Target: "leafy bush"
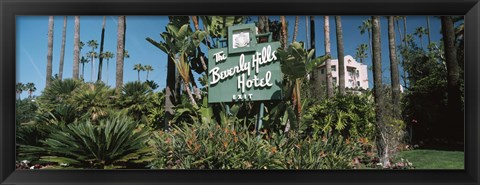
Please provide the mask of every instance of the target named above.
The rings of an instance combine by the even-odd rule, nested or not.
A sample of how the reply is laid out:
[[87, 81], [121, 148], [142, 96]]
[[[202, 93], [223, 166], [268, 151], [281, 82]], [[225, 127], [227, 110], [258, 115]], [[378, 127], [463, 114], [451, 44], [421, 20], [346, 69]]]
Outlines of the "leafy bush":
[[152, 149], [145, 143], [148, 139], [147, 134], [144, 130], [136, 127], [137, 124], [130, 119], [122, 115], [112, 116], [107, 119], [101, 119], [98, 126], [89, 121], [85, 122], [78, 122], [67, 125], [59, 125], [56, 130], [53, 130], [49, 137], [44, 141], [48, 155], [42, 157], [42, 160], [49, 162], [57, 163], [61, 165], [79, 168], [92, 168], [101, 169], [124, 168], [131, 166], [138, 165], [135, 167], [144, 167], [146, 162], [152, 159], [148, 157]]
[[245, 124], [246, 120], [240, 120], [232, 124], [211, 124], [201, 123], [190, 125], [185, 123], [181, 125], [176, 125], [168, 132], [160, 131], [155, 133], [155, 144], [156, 152], [155, 159], [152, 164], [152, 168], [169, 169], [347, 169], [355, 167], [354, 159], [362, 155], [360, 147], [355, 143], [343, 138], [342, 136], [334, 135], [317, 139], [310, 137], [303, 139], [295, 138], [293, 133], [288, 134], [269, 133], [266, 129], [258, 133], [249, 130], [249, 125]]
[[304, 124], [308, 125], [308, 131], [314, 135], [315, 137], [333, 132], [339, 133], [345, 137], [366, 138], [372, 140], [375, 136], [375, 117], [373, 97], [370, 93], [358, 95], [350, 94], [343, 96], [337, 96], [330, 99], [326, 99], [311, 106], [304, 115]]

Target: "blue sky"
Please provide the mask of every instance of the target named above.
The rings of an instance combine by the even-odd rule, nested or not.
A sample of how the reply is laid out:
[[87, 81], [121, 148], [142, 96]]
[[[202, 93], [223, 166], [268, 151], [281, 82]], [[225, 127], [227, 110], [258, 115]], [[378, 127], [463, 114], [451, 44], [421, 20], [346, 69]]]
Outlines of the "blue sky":
[[[168, 16], [127, 16], [126, 47], [131, 57], [125, 59], [124, 72], [124, 82], [137, 81], [137, 72], [133, 70], [134, 64], [151, 65], [154, 69], [149, 75], [149, 80], [153, 80], [163, 89], [166, 77], [166, 56], [163, 52], [146, 41], [145, 37], [150, 37], [157, 41], [161, 40], [160, 33], [165, 31], [165, 26], [168, 22]], [[48, 34], [48, 16], [16, 16], [16, 76], [17, 82], [27, 83], [34, 82], [38, 90], [33, 94], [39, 96], [45, 87], [45, 82]], [[345, 55], [355, 55], [356, 49], [362, 43], [368, 44], [368, 34], [361, 35], [358, 28], [369, 16], [342, 16], [342, 20]], [[100, 44], [103, 16], [80, 16], [80, 38], [85, 44], [90, 40], [96, 40]], [[74, 16], [67, 16], [67, 23], [64, 70], [64, 78], [72, 78], [73, 48]], [[60, 49], [61, 47], [63, 23], [64, 16], [55, 16], [54, 25], [53, 74], [57, 74], [59, 70]], [[388, 26], [386, 17], [381, 17], [382, 68], [384, 69], [384, 83], [390, 83], [387, 26]], [[104, 51], [110, 51], [116, 54], [117, 34], [117, 16], [107, 16]], [[316, 16], [315, 20], [317, 56], [323, 55], [325, 51], [324, 46], [324, 16]], [[416, 28], [420, 26], [426, 27], [426, 16], [407, 16], [407, 33], [413, 34]], [[432, 42], [439, 42], [441, 37], [440, 19], [430, 16]], [[334, 16], [330, 16], [331, 53], [333, 58], [337, 58], [335, 23]], [[306, 41], [305, 16], [299, 16], [299, 29], [297, 41]], [[108, 85], [114, 87], [115, 79], [115, 58], [110, 60], [108, 76], [109, 80]], [[286, 16], [289, 23], [289, 43], [293, 34], [294, 16]], [[90, 81], [91, 63], [87, 63], [85, 67], [85, 81]], [[104, 60], [103, 75], [103, 81], [107, 79], [106, 60]], [[82, 56], [92, 49], [85, 45], [81, 52]], [[371, 67], [371, 58], [370, 53], [365, 63]], [[369, 70], [370, 87], [372, 87], [372, 72]], [[278, 20], [280, 16], [268, 16], [273, 20]], [[146, 72], [142, 72], [141, 81], [145, 80]], [[425, 46], [427, 42], [427, 35], [422, 39]], [[29, 93], [23, 92], [21, 98], [27, 97]], [[252, 22], [257, 20], [257, 16], [252, 16]], [[98, 58], [95, 63], [98, 71]], [[418, 44], [418, 38], [414, 37]], [[99, 47], [95, 51], [99, 53]], [[398, 34], [396, 31], [398, 43]], [[93, 78], [96, 79], [96, 73]]]

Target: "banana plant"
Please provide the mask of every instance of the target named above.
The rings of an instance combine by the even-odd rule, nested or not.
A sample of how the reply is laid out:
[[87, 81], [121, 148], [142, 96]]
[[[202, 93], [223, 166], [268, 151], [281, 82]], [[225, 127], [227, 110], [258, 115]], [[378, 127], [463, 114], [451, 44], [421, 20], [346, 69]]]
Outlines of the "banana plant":
[[301, 119], [302, 105], [300, 88], [301, 90], [302, 80], [306, 78], [307, 74], [326, 61], [331, 56], [326, 55], [314, 58], [314, 49], [306, 50], [304, 46], [303, 42], [293, 42], [286, 50], [280, 49], [282, 48], [277, 49], [278, 56], [281, 62], [281, 69], [282, 73], [286, 75], [290, 83], [289, 83], [287, 92], [291, 92], [292, 98], [292, 104], [294, 108], [298, 111], [296, 112], [297, 122], [300, 123]]
[[193, 79], [190, 78], [191, 61], [193, 61], [196, 56], [197, 47], [201, 44], [202, 40], [206, 37], [207, 33], [204, 31], [196, 30], [198, 31], [193, 32], [188, 23], [184, 24], [180, 26], [173, 21], [166, 26], [167, 31], [160, 34], [164, 41], [158, 42], [150, 38], [146, 38], [146, 40], [167, 54], [175, 64], [175, 66], [181, 78], [182, 78], [184, 87], [189, 97], [192, 104], [196, 107], [197, 105], [191, 93], [190, 87], [190, 83], [195, 85]]

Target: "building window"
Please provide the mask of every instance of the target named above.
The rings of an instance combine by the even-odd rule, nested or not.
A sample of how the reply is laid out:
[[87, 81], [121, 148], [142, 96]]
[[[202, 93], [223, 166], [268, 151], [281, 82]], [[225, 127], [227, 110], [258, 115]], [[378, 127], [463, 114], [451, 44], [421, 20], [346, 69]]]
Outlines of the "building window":
[[331, 66], [331, 71], [336, 71], [336, 66], [334, 65]]
[[338, 78], [334, 77], [333, 76], [332, 81], [335, 85], [337, 83], [337, 79]]
[[360, 87], [360, 81], [357, 81], [357, 86]]
[[356, 77], [359, 78], [359, 70], [356, 70]]
[[321, 74], [324, 74], [324, 69], [322, 67], [321, 72]]

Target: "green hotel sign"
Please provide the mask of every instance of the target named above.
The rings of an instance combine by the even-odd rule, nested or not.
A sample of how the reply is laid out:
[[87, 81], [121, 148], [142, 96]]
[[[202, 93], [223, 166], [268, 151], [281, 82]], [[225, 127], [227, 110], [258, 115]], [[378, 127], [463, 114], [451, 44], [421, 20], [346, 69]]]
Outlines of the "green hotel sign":
[[247, 24], [243, 25], [233, 26], [228, 28], [229, 37], [228, 42], [228, 47], [222, 48], [210, 49], [209, 53], [208, 68], [209, 66], [208, 77], [209, 84], [208, 97], [209, 103], [272, 100], [277, 100], [282, 98], [281, 85], [282, 87], [282, 75], [276, 51], [280, 46], [280, 42], [271, 42], [257, 43], [257, 37], [254, 24]]

